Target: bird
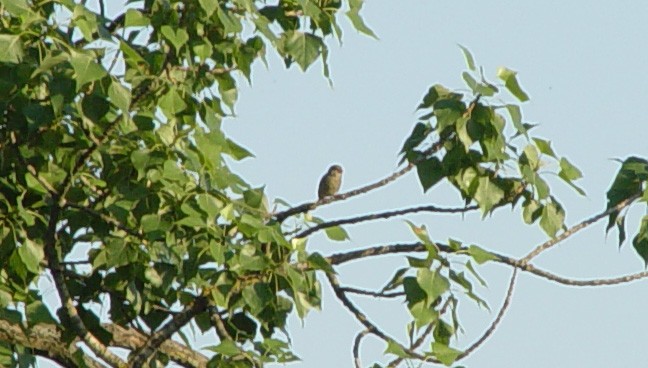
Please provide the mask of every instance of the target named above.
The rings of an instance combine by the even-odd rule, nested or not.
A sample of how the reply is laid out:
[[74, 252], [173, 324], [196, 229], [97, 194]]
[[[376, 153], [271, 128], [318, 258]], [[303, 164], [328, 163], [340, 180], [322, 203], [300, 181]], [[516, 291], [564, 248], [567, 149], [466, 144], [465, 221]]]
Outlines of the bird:
[[326, 174], [322, 177], [319, 184], [318, 193], [318, 197], [320, 200], [326, 197], [335, 195], [339, 191], [341, 184], [342, 174], [343, 170], [341, 166], [337, 165], [332, 165], [328, 170]]

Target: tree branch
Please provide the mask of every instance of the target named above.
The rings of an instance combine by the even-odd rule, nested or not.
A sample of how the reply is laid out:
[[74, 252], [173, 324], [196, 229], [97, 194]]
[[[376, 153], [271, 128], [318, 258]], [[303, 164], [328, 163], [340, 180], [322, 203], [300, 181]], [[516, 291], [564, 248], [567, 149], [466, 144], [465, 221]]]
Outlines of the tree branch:
[[400, 216], [406, 214], [420, 212], [453, 213], [464, 213], [470, 211], [479, 209], [478, 205], [469, 206], [461, 208], [447, 208], [430, 205], [428, 206], [421, 206], [415, 207], [372, 214], [359, 216], [351, 218], [335, 220], [321, 223], [313, 227], [304, 230], [295, 235], [294, 238], [303, 238], [313, 233], [323, 229], [348, 224], [352, 224], [379, 219], [385, 219], [396, 216]]
[[[0, 319], [0, 341], [6, 342], [12, 345], [20, 345], [34, 350], [37, 355], [49, 358], [64, 366], [77, 366], [79, 362], [76, 357], [79, 350], [76, 342], [69, 343], [62, 341], [62, 333], [59, 327], [53, 324], [47, 324], [41, 323], [26, 329], [19, 323], [13, 323], [4, 319]], [[163, 343], [160, 347], [160, 352], [168, 356], [173, 361], [185, 367], [198, 368], [205, 368], [208, 361], [207, 357], [175, 341], [170, 340]], [[132, 328], [128, 328], [113, 324], [102, 325], [112, 336], [111, 345], [135, 351], [146, 343], [146, 336]], [[82, 354], [84, 363], [91, 368], [104, 368], [105, 366], [90, 358], [88, 354]]]
[[56, 248], [56, 229], [60, 212], [62, 199], [61, 201], [57, 195], [52, 198], [52, 202], [47, 230], [45, 237], [44, 251], [47, 258], [47, 263], [52, 275], [59, 296], [61, 300], [63, 316], [67, 319], [71, 328], [87, 345], [96, 355], [111, 365], [117, 367], [125, 367], [125, 362], [119, 357], [111, 352], [92, 334], [88, 331], [80, 317], [67, 287], [64, 275], [64, 269], [60, 262], [58, 252]]
[[276, 221], [280, 223], [290, 216], [300, 213], [303, 213], [323, 205], [338, 201], [344, 200], [370, 191], [384, 186], [404, 175], [413, 169], [419, 163], [423, 161], [433, 154], [439, 151], [443, 146], [444, 141], [440, 140], [432, 144], [432, 146], [423, 152], [419, 158], [409, 163], [402, 169], [382, 179], [375, 182], [347, 192], [324, 198], [315, 202], [308, 202], [278, 213], [273, 214]]
[[362, 295], [370, 296], [380, 298], [394, 298], [406, 295], [402, 292], [394, 292], [390, 293], [384, 292], [378, 292], [350, 287], [340, 287], [341, 290], [346, 293], [352, 293]]
[[354, 362], [356, 368], [361, 368], [362, 366], [361, 361], [359, 355], [359, 350], [361, 341], [364, 337], [370, 333], [368, 330], [364, 330], [357, 335], [356, 336], [354, 340], [353, 348], [353, 352]]
[[[523, 264], [519, 260], [490, 251], [488, 252], [496, 258], [493, 261], [513, 267], [517, 267], [521, 270], [558, 283], [573, 286], [587, 287], [606, 286], [627, 283], [648, 277], [648, 271], [627, 275], [609, 278], [581, 280], [566, 278], [538, 268], [529, 263]], [[338, 265], [355, 260], [376, 256], [416, 252], [428, 252], [423, 243], [411, 243], [409, 244], [397, 244], [371, 247], [347, 252], [334, 254], [324, 258], [332, 265]], [[446, 245], [442, 244], [436, 243], [439, 251], [447, 253], [464, 253], [468, 251], [467, 247], [455, 250]]]
[[208, 300], [204, 297], [201, 296], [196, 298], [193, 304], [187, 309], [177, 314], [161, 329], [152, 335], [148, 341], [135, 353], [131, 359], [130, 364], [135, 367], [141, 367], [152, 356], [160, 345], [169, 339], [172, 335], [189, 322], [198, 314], [206, 310], [208, 306]]
[[510, 304], [511, 299], [514, 288], [517, 275], [517, 268], [514, 268], [512, 273], [507, 292], [505, 297], [504, 302], [497, 315], [491, 325], [477, 341], [476, 341], [467, 349], [457, 357], [456, 361], [460, 360], [468, 356], [473, 352], [484, 342], [492, 335], [499, 324]]
[[637, 194], [604, 211], [603, 212], [581, 222], [565, 231], [558, 236], [538, 246], [519, 261], [522, 263], [527, 263], [536, 256], [571, 236], [577, 232], [597, 222], [601, 219], [630, 205], [635, 200], [642, 195]]
[[[166, 355], [172, 360], [185, 367], [205, 368], [207, 366], [208, 358], [194, 350], [173, 340], [167, 340], [159, 346], [159, 352]], [[117, 346], [135, 351], [146, 345], [148, 336], [135, 329], [112, 324], [101, 325], [113, 335], [113, 344]]]
[[[0, 319], [0, 341], [6, 342], [13, 346], [17, 345], [26, 347], [32, 349], [37, 355], [51, 359], [64, 366], [78, 366], [76, 356], [79, 350], [75, 343], [70, 344], [61, 342], [61, 332], [55, 325], [49, 324], [38, 324], [27, 329], [19, 324], [14, 324], [7, 320]], [[83, 361], [88, 367], [95, 368], [103, 368], [104, 366], [91, 358], [86, 354], [82, 354]]]
[[374, 183], [343, 193], [337, 194], [333, 196], [326, 197], [315, 202], [308, 202], [278, 213], [274, 214], [275, 220], [281, 223], [287, 218], [293, 215], [306, 212], [314, 209], [320, 206], [325, 205], [330, 203], [347, 199], [351, 197], [359, 195], [384, 186], [402, 176], [416, 166], [412, 163], [410, 163], [402, 169], [394, 173], [389, 176]]

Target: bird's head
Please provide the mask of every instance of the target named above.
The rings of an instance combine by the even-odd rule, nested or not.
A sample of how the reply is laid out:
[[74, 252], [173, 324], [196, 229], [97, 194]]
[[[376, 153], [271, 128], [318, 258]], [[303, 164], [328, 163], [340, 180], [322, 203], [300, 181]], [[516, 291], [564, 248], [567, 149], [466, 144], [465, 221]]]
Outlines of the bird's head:
[[339, 165], [333, 165], [329, 168], [328, 172], [330, 173], [341, 174], [343, 171], [342, 167]]

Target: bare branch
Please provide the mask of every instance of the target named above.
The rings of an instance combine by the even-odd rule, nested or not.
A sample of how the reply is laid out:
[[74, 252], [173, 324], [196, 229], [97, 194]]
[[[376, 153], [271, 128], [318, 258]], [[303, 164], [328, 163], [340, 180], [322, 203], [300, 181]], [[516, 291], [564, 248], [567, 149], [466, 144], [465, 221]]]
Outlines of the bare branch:
[[148, 341], [135, 353], [131, 359], [130, 364], [135, 367], [141, 367], [155, 352], [161, 344], [169, 339], [172, 335], [189, 322], [198, 314], [206, 310], [208, 306], [208, 300], [204, 297], [197, 297], [192, 305], [184, 311], [173, 316], [172, 320], [167, 323], [162, 329], [152, 335]]
[[460, 360], [468, 356], [473, 352], [484, 342], [492, 335], [499, 324], [510, 304], [511, 299], [514, 288], [517, 275], [517, 268], [514, 268], [512, 273], [507, 292], [505, 297], [504, 302], [498, 313], [496, 317], [490, 326], [478, 340], [474, 342], [471, 346], [458, 356], [456, 361]]
[[530, 264], [526, 264], [522, 265], [519, 265], [519, 268], [543, 278], [562, 284], [566, 285], [582, 287], [593, 287], [617, 285], [631, 282], [646, 278], [648, 278], [648, 271], [645, 271], [628, 275], [609, 278], [581, 280], [567, 278], [559, 276], [547, 271], [537, 268]]
[[394, 292], [390, 293], [386, 292], [378, 292], [350, 287], [341, 287], [341, 290], [346, 293], [352, 293], [356, 294], [369, 296], [381, 298], [394, 298], [406, 295], [404, 292]]
[[621, 202], [615, 206], [608, 209], [603, 212], [581, 222], [565, 231], [558, 236], [538, 246], [519, 261], [522, 263], [527, 263], [532, 259], [541, 253], [573, 235], [577, 232], [595, 223], [601, 219], [630, 205], [635, 200], [640, 197], [640, 193]]
[[356, 336], [354, 340], [353, 349], [354, 363], [356, 368], [361, 368], [362, 366], [361, 361], [359, 355], [359, 350], [361, 341], [364, 337], [370, 333], [368, 330], [364, 330], [357, 335]]
[[323, 229], [348, 224], [352, 224], [379, 219], [385, 219], [396, 216], [400, 216], [405, 214], [421, 212], [450, 213], [464, 213], [470, 211], [480, 209], [476, 205], [459, 208], [447, 208], [430, 205], [428, 206], [421, 206], [415, 207], [372, 214], [359, 216], [351, 218], [335, 220], [321, 223], [313, 227], [304, 230], [294, 236], [294, 238], [303, 238], [313, 233]]
[[[587, 287], [606, 286], [627, 283], [645, 278], [648, 278], [648, 271], [617, 277], [585, 280], [580, 280], [562, 277], [547, 271], [538, 268], [529, 263], [523, 264], [520, 260], [490, 251], [488, 252], [496, 258], [493, 261], [513, 267], [517, 267], [521, 270], [558, 283], [572, 286]], [[415, 252], [428, 252], [422, 243], [411, 243], [409, 244], [399, 244], [378, 246], [357, 250], [341, 253], [333, 254], [325, 259], [332, 265], [338, 265], [355, 260], [376, 256]], [[466, 247], [458, 250], [454, 250], [447, 245], [436, 243], [439, 250], [446, 253], [464, 253], [468, 251]]]

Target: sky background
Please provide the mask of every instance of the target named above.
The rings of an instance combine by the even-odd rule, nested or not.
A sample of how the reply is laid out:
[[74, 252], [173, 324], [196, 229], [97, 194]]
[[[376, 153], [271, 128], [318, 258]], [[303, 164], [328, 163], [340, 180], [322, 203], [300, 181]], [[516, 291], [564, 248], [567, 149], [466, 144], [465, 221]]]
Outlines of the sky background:
[[[605, 194], [619, 166], [611, 159], [635, 155], [648, 157], [648, 127], [645, 109], [648, 92], [647, 3], [635, 1], [545, 1], [541, 2], [400, 0], [366, 2], [362, 14], [380, 40], [360, 35], [343, 19], [343, 45], [331, 39], [329, 59], [333, 88], [323, 76], [320, 62], [304, 73], [295, 66], [288, 70], [272, 51], [268, 54], [268, 68], [258, 62], [253, 69], [251, 86], [241, 83], [235, 118], [224, 121], [225, 132], [257, 156], [233, 165], [233, 170], [255, 186], [265, 185], [269, 199], [281, 198], [295, 205], [315, 199], [318, 180], [333, 162], [344, 166], [343, 192], [383, 178], [397, 169], [398, 152], [417, 120], [415, 109], [428, 87], [436, 83], [468, 92], [460, 76], [466, 68], [458, 43], [470, 49], [489, 80], [496, 83], [496, 67], [504, 65], [518, 72], [519, 81], [532, 100], [521, 105], [525, 121], [541, 124], [532, 133], [552, 141], [554, 150], [579, 167], [585, 176], [578, 183], [588, 194], [584, 198], [553, 177], [548, 180], [567, 211], [566, 224], [572, 225], [605, 209]], [[520, 274], [509, 310], [493, 336], [469, 357], [458, 364], [470, 367], [643, 367], [648, 359], [648, 291], [648, 280], [612, 287], [590, 288], [567, 287], [525, 273]], [[426, 224], [432, 239], [445, 242], [449, 237], [519, 258], [547, 238], [537, 225], [524, 226], [519, 210], [508, 207], [483, 220], [478, 213], [459, 216], [424, 214], [406, 217], [419, 225]], [[294, 349], [303, 360], [290, 366], [319, 367], [349, 367], [353, 365], [351, 349], [355, 335], [363, 329], [334, 296], [322, 277], [323, 311], [310, 313], [303, 322], [293, 315], [289, 327]], [[536, 265], [567, 277], [584, 279], [610, 277], [642, 271], [645, 266], [628, 242], [619, 250], [614, 233], [605, 238], [603, 221], [535, 259]], [[319, 208], [312, 214], [325, 219], [334, 219], [425, 204], [462, 206], [461, 198], [444, 183], [424, 194], [414, 171], [392, 185], [359, 197]], [[502, 303], [511, 269], [498, 264], [486, 264], [478, 269], [489, 285], [476, 291], [489, 302], [492, 313], [463, 300], [458, 308], [463, 330], [454, 344], [460, 348], [470, 345], [488, 327]], [[416, 240], [401, 217], [347, 227], [351, 241], [335, 243], [318, 233], [309, 240], [308, 248], [326, 255], [345, 250]], [[366, 288], [381, 288], [406, 261], [403, 256], [389, 256], [346, 264], [338, 269], [342, 284]], [[393, 336], [403, 338], [408, 317], [402, 301], [380, 301], [365, 297], [352, 297], [368, 316]], [[361, 345], [362, 365], [390, 361], [381, 356], [386, 344], [370, 336]], [[628, 213], [629, 239], [633, 235], [643, 211], [637, 208]], [[216, 341], [200, 339], [197, 346], [213, 345]]]

